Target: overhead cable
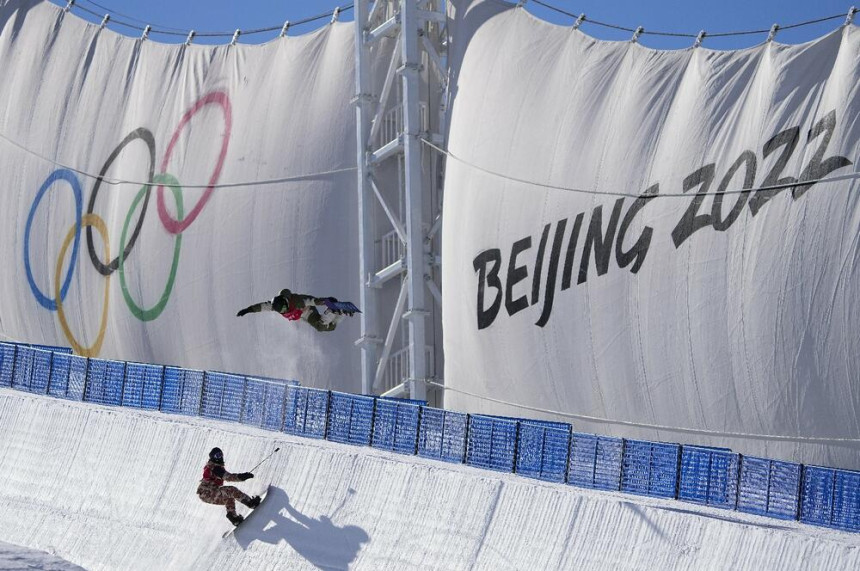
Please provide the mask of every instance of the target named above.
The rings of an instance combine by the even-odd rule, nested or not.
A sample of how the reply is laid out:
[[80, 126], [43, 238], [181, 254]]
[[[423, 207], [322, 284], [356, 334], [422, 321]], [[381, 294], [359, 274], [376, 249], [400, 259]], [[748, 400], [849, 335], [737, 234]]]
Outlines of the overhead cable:
[[671, 426], [612, 419], [587, 415], [559, 411], [515, 403], [450, 387], [441, 383], [425, 379], [420, 381], [427, 385], [437, 387], [444, 390], [463, 394], [487, 401], [526, 410], [597, 423], [674, 432], [712, 436], [797, 442], [825, 443], [856, 443], [860, 442], [859, 438], [825, 437], [813, 437], [731, 432]]
[[[577, 15], [552, 5], [539, 0], [533, 0], [534, 3], [556, 12], [570, 17], [579, 20], [580, 23], [589, 23], [598, 26], [632, 33], [636, 32], [636, 28], [622, 26], [599, 21]], [[845, 13], [819, 18], [785, 26], [780, 26], [781, 30], [796, 28], [837, 19], [845, 19]], [[765, 34], [769, 32], [770, 28], [767, 29], [708, 33], [707, 37], [721, 37], [760, 34]], [[643, 30], [640, 35], [697, 38], [697, 34]]]
[[[491, 170], [465, 160], [452, 153], [441, 148], [426, 139], [422, 138], [423, 143], [440, 153], [470, 168], [498, 178], [531, 186], [582, 194], [608, 196], [640, 198], [690, 198], [690, 193], [661, 193], [650, 195], [644, 195], [640, 193], [623, 192], [610, 190], [604, 191], [581, 189], [539, 182], [511, 176]], [[860, 172], [853, 172], [848, 174], [767, 186], [727, 190], [718, 193], [728, 195], [750, 193], [760, 190], [779, 190], [797, 187], [808, 186], [819, 183], [830, 183], [842, 181], [860, 179]]]
[[[156, 34], [187, 37], [189, 30], [183, 30], [175, 28], [156, 28], [148, 26], [150, 34]], [[290, 21], [290, 27], [313, 22], [318, 20], [331, 18], [333, 11], [330, 10], [320, 14], [300, 20]], [[282, 30], [283, 23], [274, 26], [240, 31], [243, 36]], [[233, 37], [235, 33], [235, 31], [215, 32], [195, 32], [195, 37]], [[111, 19], [111, 23], [117, 25], [141, 31], [145, 30], [145, 27], [125, 21], [116, 19]], [[74, 3], [73, 8], [77, 9], [99, 18], [103, 18], [103, 14]], [[335, 8], [340, 14], [353, 8], [353, 3], [343, 6]]]
[[[181, 184], [182, 189], [196, 189], [229, 188], [272, 185], [320, 178], [325, 176], [355, 171], [358, 169], [353, 166], [312, 173], [269, 179], [228, 183], [202, 184]], [[53, 165], [70, 171], [85, 177], [96, 180], [101, 179], [102, 184], [114, 185], [154, 186], [158, 183], [123, 179], [112, 179], [100, 176], [65, 164], [42, 155], [25, 147], [0, 133], [0, 139], [27, 153]]]

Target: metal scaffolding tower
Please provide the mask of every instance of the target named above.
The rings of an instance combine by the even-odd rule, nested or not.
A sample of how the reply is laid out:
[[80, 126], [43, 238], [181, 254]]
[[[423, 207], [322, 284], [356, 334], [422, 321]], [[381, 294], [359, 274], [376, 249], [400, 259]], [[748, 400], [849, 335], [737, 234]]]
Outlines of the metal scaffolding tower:
[[[446, 0], [357, 0], [355, 4], [357, 161], [360, 249], [361, 338], [355, 343], [362, 348], [362, 393], [428, 399], [426, 380], [435, 379], [442, 357], [435, 341], [441, 337], [441, 299], [438, 250], [441, 225], [441, 159], [427, 151], [422, 139], [441, 142], [445, 127], [448, 86]], [[380, 334], [387, 315], [390, 319], [384, 337]]]

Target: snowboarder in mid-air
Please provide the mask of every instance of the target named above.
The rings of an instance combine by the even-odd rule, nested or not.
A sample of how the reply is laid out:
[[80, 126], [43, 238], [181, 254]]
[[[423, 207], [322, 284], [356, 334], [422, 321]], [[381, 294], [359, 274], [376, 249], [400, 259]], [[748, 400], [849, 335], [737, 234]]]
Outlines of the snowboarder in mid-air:
[[227, 510], [226, 516], [234, 526], [238, 526], [245, 518], [236, 512], [235, 500], [238, 500], [250, 509], [254, 509], [260, 504], [261, 498], [257, 496], [251, 497], [235, 487], [222, 485], [224, 481], [243, 481], [253, 478], [253, 474], [249, 472], [234, 474], [227, 471], [224, 467], [224, 458], [221, 448], [215, 447], [209, 452], [209, 460], [204, 468], [203, 475], [197, 490], [197, 494], [203, 502], [219, 505], [225, 505]]
[[[336, 298], [330, 297], [319, 298], [310, 295], [294, 293], [288, 289], [284, 289], [270, 301], [257, 303], [241, 310], [237, 313], [238, 317], [263, 311], [274, 311], [291, 321], [304, 320], [318, 331], [324, 332], [333, 331], [342, 318], [361, 311], [350, 302], [339, 302]], [[326, 307], [322, 315], [317, 306]]]

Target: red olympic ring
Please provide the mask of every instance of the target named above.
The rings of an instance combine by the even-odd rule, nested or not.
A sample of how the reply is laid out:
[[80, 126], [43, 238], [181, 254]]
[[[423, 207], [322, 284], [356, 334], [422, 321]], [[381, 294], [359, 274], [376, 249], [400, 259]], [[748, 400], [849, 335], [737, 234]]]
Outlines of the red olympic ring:
[[218, 104], [223, 108], [225, 123], [225, 132], [222, 138], [221, 149], [215, 169], [202, 196], [194, 207], [181, 221], [172, 217], [166, 208], [164, 196], [164, 185], [157, 186], [157, 208], [160, 219], [165, 229], [172, 234], [178, 234], [182, 232], [194, 221], [210, 198], [215, 185], [219, 179], [226, 155], [232, 127], [232, 115], [230, 102], [226, 92], [216, 91], [207, 94], [198, 100], [185, 114], [176, 129], [171, 139], [164, 156], [161, 167], [161, 172], [167, 172], [167, 167], [174, 148], [183, 129], [200, 109], [210, 104]]

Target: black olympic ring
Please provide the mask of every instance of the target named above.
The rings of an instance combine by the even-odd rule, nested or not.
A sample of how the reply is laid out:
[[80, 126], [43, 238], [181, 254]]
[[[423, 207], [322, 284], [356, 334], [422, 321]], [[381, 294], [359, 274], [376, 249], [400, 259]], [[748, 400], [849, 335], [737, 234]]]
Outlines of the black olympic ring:
[[[150, 165], [146, 188], [146, 192], [140, 214], [137, 222], [122, 254], [123, 258], [127, 260], [142, 228], [151, 192], [151, 185], [154, 177], [155, 159], [155, 142], [153, 133], [143, 126], [129, 133], [125, 138], [112, 152], [103, 166], [93, 187], [86, 214], [92, 214], [100, 186], [107, 171], [125, 147], [136, 139], [141, 139], [147, 144], [150, 155]], [[99, 273], [107, 277], [119, 267], [119, 255], [106, 265], [99, 259], [94, 247], [92, 227], [87, 225], [86, 232], [87, 246], [91, 261]]]

